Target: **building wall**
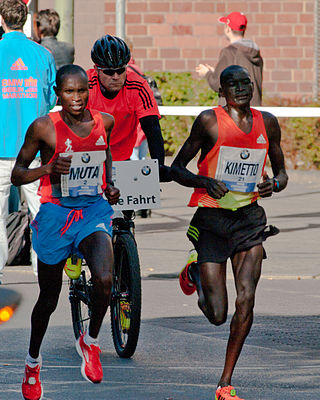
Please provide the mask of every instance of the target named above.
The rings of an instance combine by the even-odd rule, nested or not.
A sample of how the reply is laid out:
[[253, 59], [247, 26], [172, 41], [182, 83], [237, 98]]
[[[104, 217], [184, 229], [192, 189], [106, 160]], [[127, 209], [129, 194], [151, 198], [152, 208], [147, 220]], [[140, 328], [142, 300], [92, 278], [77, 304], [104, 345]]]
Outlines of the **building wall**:
[[[104, 0], [74, 0], [74, 34], [75, 56], [75, 64], [81, 65], [85, 69], [91, 68], [93, 64], [90, 57], [90, 52], [95, 40], [105, 34], [104, 25]], [[38, 10], [49, 8], [55, 8], [55, 0], [38, 0]]]
[[[217, 1], [211, 0], [142, 0], [126, 0], [126, 34], [134, 46], [133, 53], [137, 63], [144, 71], [193, 71], [199, 63], [216, 64], [221, 48], [228, 44], [223, 34], [223, 26], [217, 22], [218, 17], [234, 11], [244, 12], [249, 20], [246, 37], [255, 41], [259, 46], [265, 63], [263, 88], [265, 96], [308, 99], [314, 97], [315, 77], [315, 13], [317, 0], [272, 0], [267, 2], [263, 0], [238, 1], [234, 0]], [[74, 34], [76, 53], [76, 62], [86, 68], [91, 66], [90, 49], [97, 38], [106, 33], [115, 34], [115, 0], [75, 0]], [[38, 0], [39, 8], [54, 7], [54, 0]]]
[[[223, 1], [203, 0], [184, 1], [176, 0], [146, 0], [142, 1], [132, 0], [126, 0], [127, 6], [126, 24], [127, 30], [127, 35], [133, 43], [136, 62], [140, 65], [143, 70], [168, 71], [193, 71], [200, 62], [214, 65], [217, 61], [220, 49], [228, 44], [223, 35], [223, 26], [217, 22], [218, 17], [234, 11], [240, 11], [246, 14], [248, 19], [248, 25], [246, 37], [255, 41], [259, 46], [265, 63], [264, 74], [264, 95], [273, 96], [308, 98], [312, 98], [315, 77], [314, 42], [316, 0], [273, 0], [269, 1], [259, 0], [249, 0], [245, 1], [227, 0]], [[105, 0], [105, 31], [114, 34], [115, 30], [115, 0]]]

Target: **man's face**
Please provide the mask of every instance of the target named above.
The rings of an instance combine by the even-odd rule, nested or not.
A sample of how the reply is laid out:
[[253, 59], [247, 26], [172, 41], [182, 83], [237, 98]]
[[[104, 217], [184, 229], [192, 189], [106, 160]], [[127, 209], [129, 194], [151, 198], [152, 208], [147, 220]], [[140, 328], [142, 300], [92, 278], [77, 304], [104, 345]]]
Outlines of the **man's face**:
[[64, 79], [60, 88], [55, 88], [57, 96], [60, 98], [62, 108], [69, 113], [75, 116], [77, 115], [81, 115], [86, 107], [88, 100], [89, 94], [88, 83], [87, 79], [80, 72], [79, 74], [73, 74], [67, 75]]
[[121, 68], [115, 69], [109, 69], [105, 68], [101, 69], [101, 68], [96, 66], [94, 67], [98, 75], [98, 78], [100, 83], [108, 93], [116, 93], [120, 91], [124, 85], [126, 78], [126, 66]]
[[224, 24], [224, 32], [226, 38], [228, 38], [226, 39], [230, 41], [230, 34], [231, 30], [229, 26], [226, 24]]
[[226, 99], [227, 104], [238, 106], [242, 105], [249, 104], [252, 98], [253, 92], [253, 84], [248, 73], [244, 69], [240, 69], [230, 72], [225, 78], [222, 87], [221, 91], [221, 95]]

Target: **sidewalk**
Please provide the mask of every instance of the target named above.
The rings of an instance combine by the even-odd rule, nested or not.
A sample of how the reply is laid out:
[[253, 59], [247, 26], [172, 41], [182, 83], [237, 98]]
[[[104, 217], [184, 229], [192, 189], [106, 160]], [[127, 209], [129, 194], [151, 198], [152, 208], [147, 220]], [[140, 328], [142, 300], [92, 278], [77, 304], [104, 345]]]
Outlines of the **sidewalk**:
[[[186, 229], [194, 210], [186, 207], [191, 191], [174, 183], [162, 184], [162, 209], [152, 211], [152, 217], [147, 219], [136, 218], [136, 238], [138, 242], [142, 273], [144, 278], [142, 284], [142, 323], [137, 351], [131, 360], [119, 359], [115, 354], [111, 338], [109, 316], [105, 319], [100, 338], [103, 351], [101, 357], [106, 379], [99, 385], [90, 385], [81, 378], [79, 355], [75, 352], [66, 276], [57, 310], [52, 317], [42, 350], [44, 364], [41, 377], [45, 392], [45, 399], [84, 400], [90, 398], [98, 400], [212, 400], [215, 387], [221, 372], [228, 335], [230, 318], [234, 310], [235, 291], [231, 272], [228, 268], [228, 292], [229, 302], [228, 323], [218, 327], [209, 324], [197, 307], [197, 296], [184, 296], [180, 289], [176, 278], [185, 261], [190, 245], [185, 235]], [[266, 209], [270, 223], [277, 225], [282, 231], [278, 236], [269, 239], [265, 245], [269, 258], [264, 262], [263, 275], [257, 292], [254, 323], [236, 368], [233, 381], [240, 395], [249, 400], [276, 400], [280, 398], [292, 400], [319, 400], [319, 289], [318, 270], [320, 219], [319, 203], [320, 181], [318, 174], [290, 173], [291, 181], [286, 190], [270, 199], [261, 202]], [[3, 344], [0, 367], [0, 399], [15, 400], [19, 395], [24, 365], [24, 360], [30, 333], [30, 315], [38, 294], [38, 285], [31, 266], [5, 267], [4, 274], [4, 286], [18, 291], [23, 299], [13, 318], [1, 326], [0, 339]]]

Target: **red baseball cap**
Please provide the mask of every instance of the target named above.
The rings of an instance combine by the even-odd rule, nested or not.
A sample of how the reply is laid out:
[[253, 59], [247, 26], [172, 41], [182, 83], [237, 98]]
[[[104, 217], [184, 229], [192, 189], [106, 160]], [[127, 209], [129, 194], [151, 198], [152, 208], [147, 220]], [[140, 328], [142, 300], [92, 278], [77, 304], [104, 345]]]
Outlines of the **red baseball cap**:
[[247, 24], [247, 20], [246, 16], [242, 13], [238, 12], [232, 12], [227, 16], [225, 17], [223, 16], [218, 19], [219, 22], [227, 25], [233, 30], [240, 31], [244, 31], [246, 28]]

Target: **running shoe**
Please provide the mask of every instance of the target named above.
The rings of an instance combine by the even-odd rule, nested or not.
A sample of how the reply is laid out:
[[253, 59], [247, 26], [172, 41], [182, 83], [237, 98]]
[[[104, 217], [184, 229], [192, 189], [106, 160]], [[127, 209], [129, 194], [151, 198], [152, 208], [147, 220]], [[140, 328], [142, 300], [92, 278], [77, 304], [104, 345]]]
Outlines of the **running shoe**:
[[22, 394], [24, 399], [27, 400], [38, 400], [42, 399], [43, 393], [42, 386], [40, 380], [40, 365], [35, 366], [37, 367], [32, 368], [28, 365], [26, 363], [24, 377], [22, 385]]
[[229, 385], [230, 386], [222, 387], [218, 387], [215, 394], [215, 400], [243, 400], [245, 399], [241, 399], [236, 395], [236, 391], [233, 386]]
[[190, 278], [190, 276], [189, 269], [191, 265], [195, 265], [197, 261], [197, 253], [194, 249], [189, 252], [189, 255], [186, 266], [183, 268], [179, 275], [179, 281], [181, 289], [185, 295], [192, 295], [196, 290], [196, 284]]
[[84, 337], [85, 333], [84, 332], [76, 342], [76, 348], [79, 355], [81, 356], [82, 360], [81, 373], [84, 378], [85, 379], [93, 383], [101, 383], [103, 376], [103, 372], [100, 360], [100, 355], [101, 351], [99, 346], [91, 344], [89, 347], [84, 341]]

